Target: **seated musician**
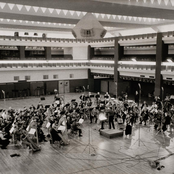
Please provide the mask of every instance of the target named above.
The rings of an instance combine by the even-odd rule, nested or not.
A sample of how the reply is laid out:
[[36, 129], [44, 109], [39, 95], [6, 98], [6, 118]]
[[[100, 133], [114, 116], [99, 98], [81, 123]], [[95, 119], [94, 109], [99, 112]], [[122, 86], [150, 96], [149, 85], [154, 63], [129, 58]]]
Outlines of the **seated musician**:
[[29, 136], [27, 132], [26, 130], [25, 132], [24, 128], [22, 131], [21, 129], [21, 139], [22, 143], [28, 146], [29, 146], [30, 150], [31, 148], [33, 152], [40, 151], [41, 150], [40, 146], [37, 145]]
[[144, 107], [148, 107], [148, 105], [146, 101], [144, 101], [141, 107], [141, 109], [142, 111]]
[[80, 126], [80, 123], [77, 121], [78, 119], [74, 117], [73, 116], [72, 121], [71, 127], [72, 133], [76, 133], [78, 130], [79, 136], [80, 138], [82, 135], [82, 130]]
[[149, 112], [147, 108], [147, 107], [144, 106], [142, 111], [141, 114], [140, 120], [140, 124], [142, 124], [143, 121], [145, 126], [146, 124], [146, 123], [149, 117]]
[[56, 94], [54, 98], [54, 101], [60, 100], [59, 94]]
[[1, 149], [6, 149], [6, 148], [10, 142], [9, 140], [10, 138], [9, 134], [8, 134], [4, 131], [0, 131], [0, 143]]
[[86, 105], [89, 107], [92, 105], [92, 101], [90, 97], [87, 97]]
[[56, 121], [54, 122], [50, 131], [52, 138], [53, 145], [55, 141], [59, 141], [61, 145], [66, 145], [67, 143], [64, 139], [62, 135], [62, 133], [60, 129], [59, 131], [59, 126], [60, 126], [58, 122], [58, 120], [54, 120]]
[[82, 101], [86, 101], [86, 98], [84, 94], [83, 94], [79, 97]]

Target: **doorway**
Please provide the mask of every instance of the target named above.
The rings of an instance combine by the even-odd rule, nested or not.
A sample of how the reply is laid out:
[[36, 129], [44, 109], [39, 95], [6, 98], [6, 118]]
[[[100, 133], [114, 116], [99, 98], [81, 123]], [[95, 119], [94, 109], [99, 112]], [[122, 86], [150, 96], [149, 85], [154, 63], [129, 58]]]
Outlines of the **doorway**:
[[59, 94], [68, 93], [69, 93], [69, 87], [70, 89], [69, 85], [69, 81], [59, 81]]

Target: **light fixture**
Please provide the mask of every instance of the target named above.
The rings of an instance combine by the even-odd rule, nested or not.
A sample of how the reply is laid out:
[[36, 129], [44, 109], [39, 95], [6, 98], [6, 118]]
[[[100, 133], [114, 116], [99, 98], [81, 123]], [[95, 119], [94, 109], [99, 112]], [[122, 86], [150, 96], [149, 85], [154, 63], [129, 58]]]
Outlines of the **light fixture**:
[[168, 58], [167, 61], [169, 62], [173, 62], [171, 58]]
[[136, 62], [136, 58], [132, 58], [131, 60], [135, 62]]

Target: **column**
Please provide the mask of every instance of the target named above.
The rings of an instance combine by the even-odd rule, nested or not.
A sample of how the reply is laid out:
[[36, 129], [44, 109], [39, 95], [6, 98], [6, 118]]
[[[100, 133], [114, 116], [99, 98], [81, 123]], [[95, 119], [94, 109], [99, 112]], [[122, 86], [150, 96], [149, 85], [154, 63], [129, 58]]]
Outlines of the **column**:
[[21, 60], [25, 59], [25, 46], [19, 46], [17, 47], [19, 51], [19, 56]]
[[92, 48], [89, 44], [88, 46], [88, 56], [87, 56], [89, 61], [90, 60], [94, 57], [94, 48]]
[[[88, 69], [88, 79], [89, 91], [94, 91], [94, 77], [91, 73], [91, 71], [92, 70]], [[88, 55], [87, 56], [88, 60], [92, 60], [91, 59], [94, 55], [94, 48], [90, 48], [92, 47], [89, 45], [88, 46], [88, 54], [87, 52]]]
[[168, 45], [165, 45], [162, 39], [162, 33], [157, 33], [157, 37], [156, 50], [156, 62], [155, 77], [155, 85], [154, 94], [155, 96], [159, 96], [160, 98], [161, 94], [162, 81], [161, 68], [161, 64], [165, 57], [168, 53]]
[[119, 39], [118, 37], [115, 38], [114, 47], [114, 76], [115, 88], [116, 88], [115, 92], [116, 98], [119, 94], [119, 90], [122, 90], [120, 89], [119, 88], [119, 82], [120, 82], [119, 78], [118, 65], [118, 61], [121, 60], [122, 55], [123, 57], [124, 51], [124, 47], [122, 46], [120, 46], [119, 41], [118, 43]]
[[45, 57], [47, 60], [51, 59], [51, 47], [44, 47], [45, 51]]

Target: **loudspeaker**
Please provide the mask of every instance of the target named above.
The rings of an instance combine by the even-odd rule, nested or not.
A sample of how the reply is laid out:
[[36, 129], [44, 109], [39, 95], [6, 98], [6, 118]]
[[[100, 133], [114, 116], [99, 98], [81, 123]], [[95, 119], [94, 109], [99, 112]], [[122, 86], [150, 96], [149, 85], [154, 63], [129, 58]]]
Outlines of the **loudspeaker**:
[[40, 97], [40, 100], [45, 100], [45, 97]]

